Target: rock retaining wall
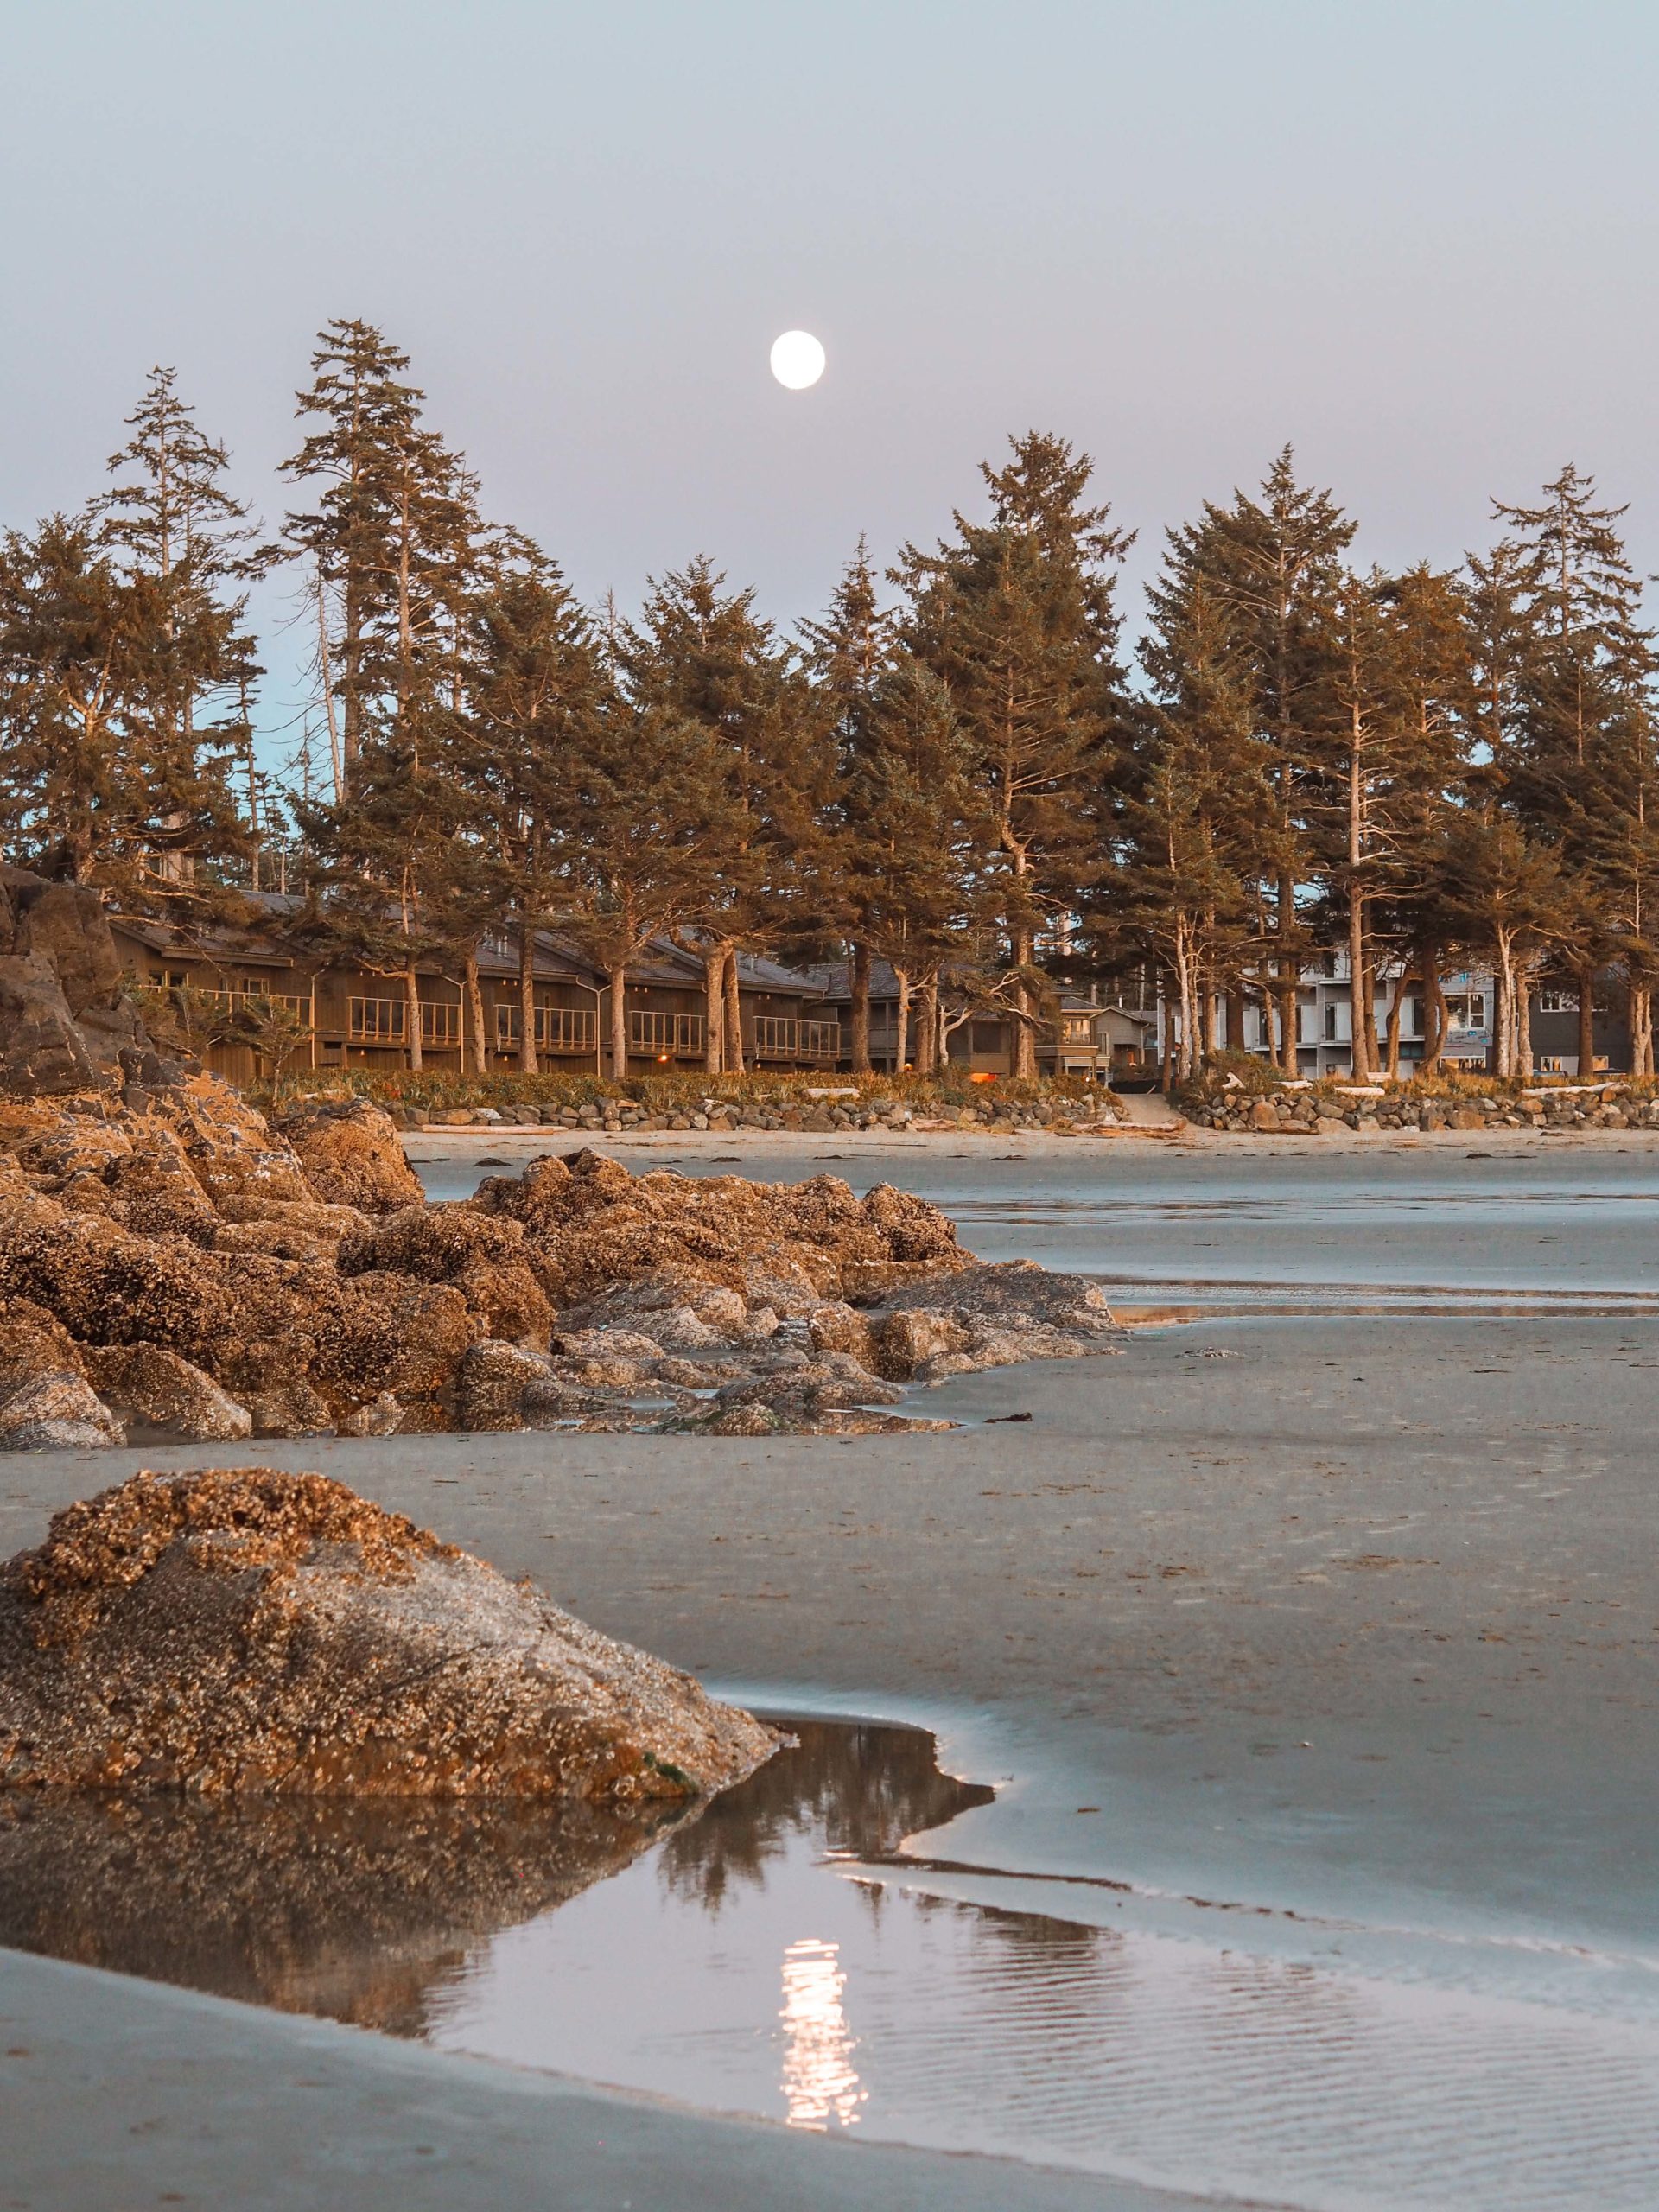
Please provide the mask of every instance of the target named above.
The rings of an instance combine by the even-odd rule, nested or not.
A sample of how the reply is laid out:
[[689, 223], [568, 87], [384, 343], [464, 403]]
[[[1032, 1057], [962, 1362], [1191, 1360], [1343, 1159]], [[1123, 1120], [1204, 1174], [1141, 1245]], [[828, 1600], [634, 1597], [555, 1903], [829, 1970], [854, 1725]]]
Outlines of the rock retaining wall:
[[1574, 1131], [1630, 1128], [1659, 1130], [1659, 1096], [1626, 1083], [1613, 1082], [1596, 1086], [1543, 1088], [1508, 1093], [1459, 1093], [1417, 1096], [1403, 1087], [1370, 1095], [1327, 1085], [1253, 1096], [1242, 1091], [1181, 1100], [1182, 1111], [1192, 1123], [1223, 1133], [1313, 1135], [1413, 1130], [1475, 1133], [1502, 1128]]

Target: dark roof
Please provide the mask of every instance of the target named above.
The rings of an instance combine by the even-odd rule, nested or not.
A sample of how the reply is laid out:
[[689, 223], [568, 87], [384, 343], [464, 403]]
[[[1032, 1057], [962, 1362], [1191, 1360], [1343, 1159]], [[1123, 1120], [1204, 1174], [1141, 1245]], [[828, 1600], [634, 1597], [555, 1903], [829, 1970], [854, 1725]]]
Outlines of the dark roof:
[[[268, 932], [256, 927], [219, 923], [188, 928], [157, 918], [110, 912], [111, 926], [160, 957], [174, 954], [223, 962], [278, 967], [327, 963], [321, 954], [285, 942], [279, 925], [306, 908], [305, 899], [264, 893], [246, 895], [268, 913], [272, 926]], [[658, 938], [644, 956], [629, 963], [629, 982], [637, 988], [683, 989], [702, 987], [702, 962], [693, 947]], [[571, 939], [557, 931], [536, 931], [534, 970], [539, 979], [603, 983], [605, 969]], [[810, 976], [757, 955], [739, 954], [739, 983], [747, 989], [816, 1000], [822, 991]], [[510, 925], [486, 935], [477, 955], [480, 974], [496, 979], [517, 976], [519, 963], [517, 928]]]

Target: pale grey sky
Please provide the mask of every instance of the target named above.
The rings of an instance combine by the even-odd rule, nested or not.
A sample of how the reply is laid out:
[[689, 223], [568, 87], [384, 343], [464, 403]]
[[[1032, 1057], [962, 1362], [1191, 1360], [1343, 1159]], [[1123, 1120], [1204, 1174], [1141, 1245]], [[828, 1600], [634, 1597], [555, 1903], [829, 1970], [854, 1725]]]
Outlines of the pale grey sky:
[[[0, 518], [20, 524], [91, 492], [152, 361], [174, 363], [204, 425], [234, 448], [240, 484], [273, 516], [312, 334], [334, 313], [375, 320], [410, 352], [435, 422], [480, 467], [492, 511], [540, 535], [584, 593], [636, 600], [643, 577], [706, 549], [782, 617], [817, 609], [861, 529], [878, 554], [941, 529], [1010, 430], [1052, 427], [1090, 449], [1143, 570], [1167, 524], [1260, 474], [1285, 440], [1361, 518], [1363, 555], [1450, 560], [1483, 536], [1489, 493], [1521, 499], [1569, 457], [1629, 500], [1637, 555], [1659, 567], [1659, 466], [1653, 434], [1659, 9], [1615, 0], [0, 0], [3, 467]], [[823, 339], [830, 368], [814, 391], [786, 394], [767, 375], [770, 340], [796, 324]]]

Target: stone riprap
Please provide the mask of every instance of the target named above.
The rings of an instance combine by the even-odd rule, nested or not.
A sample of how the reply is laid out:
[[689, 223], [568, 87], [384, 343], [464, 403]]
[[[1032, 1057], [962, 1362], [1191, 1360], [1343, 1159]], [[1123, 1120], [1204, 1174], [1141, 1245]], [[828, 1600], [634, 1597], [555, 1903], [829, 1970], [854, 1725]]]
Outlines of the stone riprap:
[[1243, 1088], [1181, 1096], [1181, 1110], [1191, 1122], [1224, 1134], [1319, 1135], [1409, 1130], [1474, 1133], [1506, 1128], [1566, 1132], [1630, 1128], [1659, 1130], [1659, 1095], [1624, 1081], [1598, 1084], [1546, 1086], [1505, 1092], [1459, 1091], [1415, 1096], [1408, 1089], [1378, 1085], [1289, 1085], [1260, 1095]]
[[0, 1447], [59, 1446], [517, 1427], [874, 1433], [914, 1425], [895, 1408], [906, 1385], [1014, 1360], [1110, 1348], [1111, 1314], [1086, 1281], [973, 1262], [939, 1210], [887, 1185], [860, 1198], [832, 1175], [785, 1186], [658, 1170], [639, 1175], [590, 1148], [540, 1158], [457, 1204], [426, 1204], [387, 1116], [359, 1101], [286, 1116], [275, 1128], [222, 1083], [200, 1075], [72, 1096], [0, 1101]]
[[756, 1131], [834, 1135], [857, 1132], [901, 1134], [1039, 1131], [1058, 1134], [1094, 1131], [1116, 1126], [1124, 1120], [1121, 1102], [1105, 1087], [1017, 1098], [988, 1085], [968, 1098], [865, 1096], [855, 1084], [842, 1091], [827, 1087], [820, 1096], [773, 1097], [759, 1091], [737, 1099], [709, 1094], [667, 1109], [619, 1094], [578, 1104], [531, 1103], [428, 1109], [399, 1101], [388, 1108], [397, 1126], [414, 1129], [547, 1128], [596, 1134]]
[[779, 1737], [744, 1712], [709, 1699], [691, 1677], [588, 1627], [534, 1591], [321, 1475], [250, 1467], [170, 1475], [144, 1473], [54, 1516], [46, 1541], [0, 1567], [0, 1788], [180, 1790], [193, 1794], [551, 1798], [625, 1805], [696, 1798], [729, 1786], [770, 1757]]

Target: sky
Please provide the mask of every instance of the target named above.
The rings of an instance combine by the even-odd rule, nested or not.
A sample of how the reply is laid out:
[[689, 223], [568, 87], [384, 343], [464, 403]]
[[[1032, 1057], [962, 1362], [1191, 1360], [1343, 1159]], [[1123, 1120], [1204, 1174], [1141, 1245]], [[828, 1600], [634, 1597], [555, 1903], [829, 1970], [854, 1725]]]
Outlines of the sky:
[[[1524, 499], [1570, 458], [1622, 502], [1637, 560], [1659, 569], [1657, 230], [1659, 8], [1618, 0], [1, 0], [0, 523], [22, 527], [93, 492], [152, 363], [172, 364], [205, 429], [232, 448], [237, 486], [275, 521], [314, 333], [331, 315], [364, 316], [409, 352], [433, 422], [481, 474], [487, 510], [539, 537], [584, 595], [637, 605], [646, 578], [705, 551], [782, 621], [820, 610], [861, 531], [880, 560], [976, 502], [976, 465], [1029, 427], [1058, 431], [1091, 454], [1116, 518], [1141, 531], [1128, 569], [1130, 612], [1170, 524], [1261, 476], [1283, 444], [1359, 518], [1361, 558], [1450, 563], [1487, 539], [1491, 496]], [[820, 336], [830, 365], [811, 391], [787, 393], [766, 371], [772, 337], [795, 325]], [[279, 636], [288, 584], [263, 588], [273, 730], [291, 705], [297, 649]]]

